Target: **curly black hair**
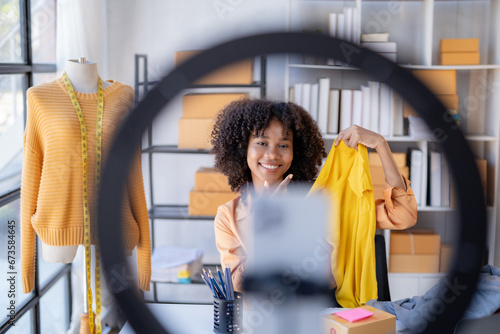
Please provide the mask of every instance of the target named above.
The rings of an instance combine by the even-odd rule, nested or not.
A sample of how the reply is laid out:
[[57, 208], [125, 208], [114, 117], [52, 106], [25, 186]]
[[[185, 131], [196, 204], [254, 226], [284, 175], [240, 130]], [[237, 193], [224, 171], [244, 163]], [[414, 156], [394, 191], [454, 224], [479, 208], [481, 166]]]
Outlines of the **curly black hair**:
[[213, 147], [211, 153], [215, 153], [215, 169], [227, 176], [229, 185], [233, 191], [244, 192], [245, 186], [252, 181], [250, 169], [247, 164], [247, 150], [249, 141], [252, 135], [261, 134], [266, 130], [272, 119], [278, 119], [284, 126], [287, 132], [291, 130], [293, 137], [293, 159], [290, 168], [284, 175], [293, 174], [293, 182], [313, 181], [317, 175], [323, 159], [326, 155], [323, 138], [317, 125], [308, 112], [301, 107], [291, 102], [276, 102], [265, 99], [250, 99], [246, 98], [232, 102], [219, 112], [212, 133], [211, 143]]

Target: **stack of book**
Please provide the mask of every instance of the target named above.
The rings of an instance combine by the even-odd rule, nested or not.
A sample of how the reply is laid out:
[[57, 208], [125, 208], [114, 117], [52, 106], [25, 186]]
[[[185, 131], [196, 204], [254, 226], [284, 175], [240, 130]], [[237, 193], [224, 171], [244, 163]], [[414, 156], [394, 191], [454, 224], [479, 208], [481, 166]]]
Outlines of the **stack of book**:
[[394, 62], [396, 62], [397, 58], [397, 46], [396, 42], [389, 42], [389, 33], [374, 33], [370, 34], [361, 34], [361, 46], [365, 48], [369, 49], [381, 55]]
[[325, 134], [336, 134], [340, 131], [353, 125], [357, 125], [371, 130], [385, 136], [403, 136], [403, 108], [402, 99], [387, 85], [371, 81], [357, 89], [330, 89], [330, 78], [321, 78], [315, 83], [295, 83], [290, 89], [290, 100], [298, 104], [311, 113], [312, 117], [316, 120], [321, 131]]
[[219, 111], [232, 101], [247, 97], [247, 94], [233, 93], [231, 94], [190, 94], [182, 96], [182, 116], [179, 120], [178, 145], [179, 148], [197, 149], [210, 149], [212, 146], [210, 142], [211, 134], [216, 117]]
[[[339, 38], [355, 44], [359, 44], [360, 40], [360, 33], [361, 29], [360, 22], [360, 10], [356, 7], [344, 7], [342, 13], [329, 13], [328, 22], [329, 36]], [[329, 59], [327, 63], [329, 65], [342, 65], [342, 62], [338, 60]]]
[[441, 39], [440, 47], [439, 62], [440, 65], [478, 65], [480, 62], [479, 46], [479, 42], [478, 38], [472, 38], [468, 39]]

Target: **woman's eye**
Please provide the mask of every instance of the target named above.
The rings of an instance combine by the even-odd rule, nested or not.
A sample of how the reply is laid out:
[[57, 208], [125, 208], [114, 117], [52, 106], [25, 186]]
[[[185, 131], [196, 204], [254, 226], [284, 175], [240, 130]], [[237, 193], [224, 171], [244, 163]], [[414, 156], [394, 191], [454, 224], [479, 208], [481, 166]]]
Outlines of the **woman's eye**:
[[267, 144], [263, 142], [257, 142], [257, 145], [264, 146]]
[[290, 146], [287, 144], [284, 144], [280, 145], [280, 148], [287, 148]]

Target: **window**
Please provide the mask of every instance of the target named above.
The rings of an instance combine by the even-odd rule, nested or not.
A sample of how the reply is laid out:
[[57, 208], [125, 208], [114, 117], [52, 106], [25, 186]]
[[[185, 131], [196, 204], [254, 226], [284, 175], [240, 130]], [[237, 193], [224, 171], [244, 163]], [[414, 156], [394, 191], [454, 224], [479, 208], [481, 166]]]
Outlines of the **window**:
[[[26, 90], [32, 85], [53, 80], [56, 75], [56, 0], [0, 0], [0, 188], [0, 271], [10, 276], [2, 278], [0, 285], [0, 307], [7, 312], [0, 315], [0, 332], [17, 333], [40, 332], [55, 332], [50, 329], [63, 332], [69, 320], [68, 310], [70, 310], [68, 285], [70, 278], [70, 265], [52, 265], [43, 263], [37, 259], [38, 271], [36, 277], [35, 288], [30, 294], [23, 294], [20, 272], [20, 192], [22, 161], [23, 136], [26, 119]], [[58, 307], [50, 309], [47, 305], [48, 300], [59, 300]], [[58, 322], [59, 328], [51, 327], [50, 318]], [[41, 321], [41, 316], [46, 316], [45, 322]]]

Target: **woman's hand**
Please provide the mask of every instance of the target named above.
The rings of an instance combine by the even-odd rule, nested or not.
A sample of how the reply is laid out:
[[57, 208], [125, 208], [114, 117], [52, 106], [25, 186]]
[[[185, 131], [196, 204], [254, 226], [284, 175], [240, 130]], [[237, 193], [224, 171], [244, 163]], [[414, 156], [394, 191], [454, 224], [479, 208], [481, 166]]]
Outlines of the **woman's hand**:
[[264, 182], [264, 187], [263, 194], [269, 194], [272, 196], [279, 194], [286, 194], [287, 186], [290, 182], [293, 176], [294, 175], [290, 174], [278, 185], [274, 191], [271, 190], [267, 181]]
[[340, 131], [335, 141], [335, 146], [339, 145], [341, 139], [349, 147], [356, 149], [358, 144], [362, 144], [369, 148], [376, 149], [386, 142], [384, 137], [379, 134], [359, 126], [354, 125], [348, 128], [347, 128]]

